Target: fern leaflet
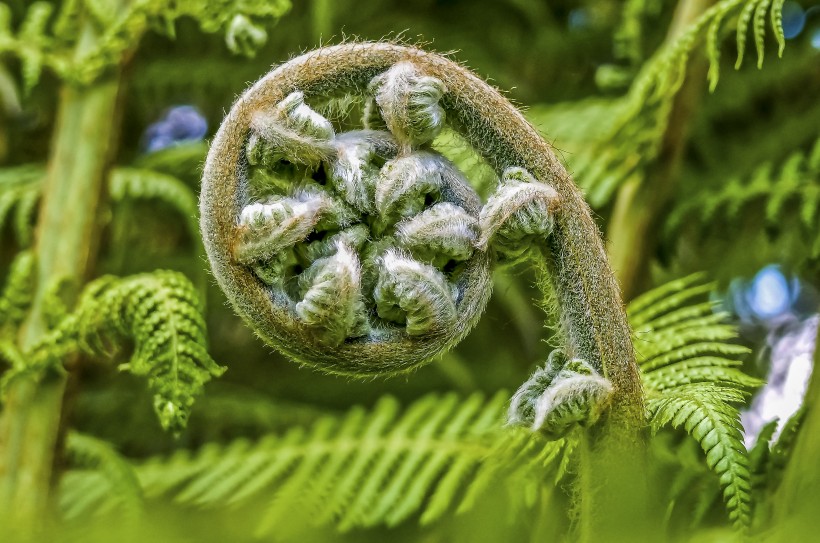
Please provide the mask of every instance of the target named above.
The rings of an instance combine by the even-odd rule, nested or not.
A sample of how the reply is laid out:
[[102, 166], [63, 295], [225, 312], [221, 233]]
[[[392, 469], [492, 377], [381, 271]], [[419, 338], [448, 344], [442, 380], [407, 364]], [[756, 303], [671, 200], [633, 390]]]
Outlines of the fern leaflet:
[[[91, 484], [81, 485], [64, 484], [64, 487], [74, 491], [63, 493], [60, 497], [60, 506], [65, 519], [75, 518], [84, 510], [85, 504], [94, 501], [96, 489], [108, 489], [112, 498], [110, 506], [119, 506], [128, 517], [136, 517], [142, 512], [143, 506], [142, 490], [132, 465], [113, 448], [109, 443], [94, 437], [70, 431], [66, 439], [66, 449], [69, 460], [75, 468], [90, 470]], [[105, 480], [105, 485], [95, 480], [96, 476]], [[76, 477], [78, 472], [71, 472], [66, 477]], [[98, 509], [95, 514], [105, 513], [105, 509]]]
[[[695, 274], [666, 284], [637, 298], [629, 305], [628, 311], [635, 335], [635, 343], [643, 382], [647, 392], [647, 408], [652, 429], [656, 432], [665, 425], [682, 426], [700, 445], [705, 454], [708, 467], [717, 474], [730, 518], [737, 529], [744, 530], [751, 524], [751, 480], [749, 460], [743, 443], [739, 412], [735, 404], [744, 403], [749, 388], [759, 386], [760, 382], [736, 369], [741, 363], [735, 357], [750, 352], [744, 347], [729, 342], [737, 336], [735, 327], [720, 323], [726, 316], [713, 313], [713, 303], [691, 303], [713, 289], [713, 285], [702, 283], [703, 274]], [[708, 508], [708, 493], [702, 495], [699, 503]]]
[[739, 11], [737, 26], [738, 69], [741, 65], [749, 25], [753, 26], [759, 66], [762, 62], [763, 48], [768, 13], [782, 52], [781, 34], [782, 2], [767, 0], [722, 0], [709, 9], [675, 40], [664, 45], [643, 67], [625, 96], [615, 99], [586, 100], [575, 104], [564, 104], [533, 109], [527, 117], [548, 136], [556, 140], [557, 145], [571, 152], [566, 156], [575, 178], [585, 191], [588, 202], [595, 208], [605, 205], [618, 187], [627, 182], [642, 182], [646, 167], [659, 156], [661, 142], [666, 130], [673, 100], [682, 86], [689, 57], [705, 35], [709, 66], [708, 78], [712, 91], [717, 87], [720, 64], [720, 33], [728, 17]]
[[[508, 397], [503, 391], [489, 400], [476, 393], [465, 399], [453, 394], [424, 396], [401, 413], [398, 403], [390, 397], [382, 399], [370, 412], [355, 407], [342, 418], [324, 417], [307, 429], [295, 428], [281, 436], [268, 436], [256, 442], [238, 440], [226, 446], [210, 445], [193, 454], [183, 450], [168, 458], [157, 458], [135, 467], [147, 498], [169, 497], [179, 504], [208, 508], [266, 503], [255, 531], [260, 536], [281, 530], [297, 512], [303, 512], [314, 524], [334, 523], [341, 531], [383, 525], [392, 526], [418, 515], [422, 524], [431, 524], [456, 507], [459, 512], [470, 510], [486, 490], [502, 478], [518, 483], [509, 485], [511, 498], [519, 498], [521, 481], [537, 482], [553, 476], [557, 482], [565, 475], [572, 451], [566, 439], [548, 442], [526, 431], [500, 427]], [[101, 479], [89, 483], [92, 472], [76, 472], [81, 474], [64, 481], [62, 493], [76, 494], [76, 489], [96, 484], [111, 488]], [[111, 507], [104, 492], [99, 492], [96, 499], [82, 503], [88, 512], [100, 507]]]
[[802, 227], [813, 242], [810, 252], [810, 258], [820, 257], [820, 237], [816, 235], [816, 226], [820, 218], [820, 139], [817, 139], [809, 152], [794, 151], [777, 169], [771, 162], [764, 162], [745, 180], [739, 177], [732, 178], [716, 190], [702, 192], [674, 210], [670, 215], [666, 225], [668, 235], [675, 232], [688, 220], [695, 220], [702, 224], [707, 224], [719, 218], [727, 220], [730, 224], [737, 223], [742, 215], [742, 211], [759, 202], [765, 202], [764, 214], [766, 225], [775, 226], [786, 216], [788, 210], [796, 208]]
[[186, 227], [193, 240], [199, 240], [198, 209], [196, 196], [191, 189], [176, 177], [148, 169], [128, 168], [117, 168], [112, 171], [109, 183], [111, 197], [116, 201], [143, 199], [157, 199], [169, 205], [179, 212], [185, 220]]
[[68, 357], [81, 351], [98, 356], [114, 356], [124, 341], [133, 342], [134, 347], [130, 362], [120, 365], [120, 369], [147, 378], [149, 387], [154, 392], [154, 407], [162, 427], [176, 431], [185, 426], [193, 400], [208, 380], [225, 371], [211, 359], [206, 350], [205, 324], [201, 314], [201, 302], [195, 289], [183, 275], [169, 270], [124, 278], [104, 277], [89, 283], [80, 298], [74, 311], [61, 320], [59, 325], [25, 355], [26, 365], [4, 374], [1, 387], [5, 390], [9, 381], [24, 375], [39, 376], [43, 372], [55, 368]]
[[33, 242], [34, 217], [42, 186], [42, 182], [45, 175], [45, 169], [39, 165], [26, 165], [0, 169], [0, 231], [6, 224], [11, 222], [19, 245], [26, 248]]

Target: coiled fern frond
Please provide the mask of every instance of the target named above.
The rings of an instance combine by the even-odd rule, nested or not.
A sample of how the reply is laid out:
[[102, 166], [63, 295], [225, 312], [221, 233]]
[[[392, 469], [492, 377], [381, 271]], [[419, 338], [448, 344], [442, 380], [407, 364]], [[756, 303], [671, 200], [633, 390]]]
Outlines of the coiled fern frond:
[[225, 371], [213, 361], [206, 350], [205, 326], [199, 295], [190, 282], [180, 272], [160, 271], [125, 278], [103, 277], [88, 284], [80, 297], [75, 309], [60, 320], [59, 324], [31, 349], [23, 354], [26, 362], [3, 375], [2, 388], [6, 388], [11, 380], [23, 375], [37, 376], [60, 367], [67, 357], [83, 352], [95, 356], [111, 357], [122, 351], [123, 342], [134, 343], [129, 362], [120, 365], [119, 369], [147, 378], [149, 387], [154, 392], [154, 409], [163, 428], [177, 431], [185, 426], [193, 400], [208, 380]]
[[747, 348], [731, 342], [737, 337], [736, 327], [722, 323], [726, 316], [714, 313], [714, 304], [710, 302], [691, 303], [714, 289], [714, 285], [704, 283], [700, 273], [667, 284], [638, 297], [630, 304], [628, 311], [635, 334], [635, 344], [647, 397], [647, 410], [652, 430], [657, 433], [663, 426], [681, 427], [697, 441], [705, 454], [708, 467], [718, 475], [729, 516], [736, 529], [746, 530], [751, 522], [751, 480], [748, 456], [743, 441], [738, 405], [744, 403], [749, 389], [762, 383], [737, 370], [741, 363], [736, 358], [750, 352]]

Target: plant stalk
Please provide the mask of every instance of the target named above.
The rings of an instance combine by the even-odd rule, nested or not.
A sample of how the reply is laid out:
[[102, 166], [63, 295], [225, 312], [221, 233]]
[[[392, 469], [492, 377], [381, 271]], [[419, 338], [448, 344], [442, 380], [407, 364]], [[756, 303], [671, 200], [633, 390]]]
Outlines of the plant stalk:
[[[85, 89], [65, 85], [60, 92], [58, 113], [36, 231], [35, 245], [37, 284], [31, 311], [20, 332], [19, 343], [23, 351], [37, 343], [47, 330], [44, 314], [48, 303], [48, 293], [57, 283], [69, 286], [61, 290], [70, 298], [76, 295], [93, 265], [99, 233], [98, 214], [110, 160], [114, 152], [119, 115], [120, 77], [116, 74]], [[48, 510], [56, 450], [59, 446], [63, 399], [67, 377], [66, 372], [60, 368], [37, 378], [20, 378], [10, 383], [0, 420], [0, 511], [12, 517], [6, 521], [23, 530], [36, 525]], [[77, 49], [88, 45], [95, 35], [92, 27], [87, 24]]]
[[[668, 127], [662, 139], [658, 156], [649, 166], [643, 179], [636, 179], [621, 186], [616, 196], [612, 217], [607, 231], [609, 242], [608, 247], [611, 264], [621, 287], [623, 298], [628, 301], [641, 292], [658, 239], [659, 219], [663, 210], [675, 193], [686, 148], [691, 120], [703, 96], [707, 64], [704, 59], [692, 59], [682, 86], [674, 98], [669, 114]], [[678, 4], [666, 38], [666, 45], [670, 45], [678, 38], [712, 5], [714, 0], [681, 0]]]

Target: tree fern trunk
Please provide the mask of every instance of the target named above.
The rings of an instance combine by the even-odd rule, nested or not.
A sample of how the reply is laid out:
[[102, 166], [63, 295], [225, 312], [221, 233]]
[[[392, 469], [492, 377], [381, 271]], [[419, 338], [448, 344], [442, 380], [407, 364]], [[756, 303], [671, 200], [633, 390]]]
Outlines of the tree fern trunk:
[[[689, 66], [683, 86], [673, 100], [667, 130], [660, 143], [659, 155], [648, 168], [643, 179], [626, 183], [618, 191], [614, 206], [613, 215], [608, 228], [609, 250], [612, 267], [620, 284], [624, 300], [628, 301], [640, 291], [657, 242], [658, 218], [674, 194], [688, 137], [689, 124], [703, 93], [707, 65], [704, 59], [696, 59]], [[713, 0], [680, 0], [666, 38], [667, 44], [675, 40], [712, 5]]]
[[[49, 289], [63, 280], [76, 293], [92, 265], [99, 233], [98, 212], [109, 160], [113, 152], [118, 117], [117, 107], [120, 90], [120, 75], [116, 74], [85, 89], [65, 85], [60, 92], [59, 110], [36, 232], [37, 286], [31, 312], [20, 333], [19, 343], [23, 350], [35, 344], [46, 330], [44, 314], [47, 309]], [[0, 511], [19, 527], [25, 529], [41, 518], [48, 506], [55, 454], [58, 447], [66, 376], [64, 371], [53, 371], [39, 380], [21, 378], [11, 383], [0, 419]], [[78, 52], [94, 43], [95, 33], [87, 24], [78, 46]]]

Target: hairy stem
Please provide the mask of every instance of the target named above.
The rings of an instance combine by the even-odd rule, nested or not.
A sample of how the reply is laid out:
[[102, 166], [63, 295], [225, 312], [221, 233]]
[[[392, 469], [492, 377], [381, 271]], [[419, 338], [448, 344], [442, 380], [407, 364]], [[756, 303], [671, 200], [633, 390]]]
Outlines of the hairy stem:
[[[33, 346], [46, 330], [43, 314], [46, 301], [44, 297], [50, 286], [64, 280], [77, 290], [92, 265], [99, 232], [98, 211], [109, 161], [113, 153], [118, 115], [117, 107], [120, 90], [119, 76], [113, 76], [88, 88], [65, 86], [61, 89], [58, 117], [48, 165], [48, 170], [36, 233], [37, 287], [31, 312], [21, 331], [19, 341], [23, 349]], [[48, 506], [55, 452], [58, 446], [66, 375], [60, 371], [52, 371], [41, 380], [21, 379], [12, 382], [0, 418], [0, 512], [11, 515], [15, 525], [24, 528], [39, 520]], [[94, 39], [94, 31], [87, 25], [78, 47], [88, 46]]]
[[[616, 196], [613, 213], [607, 232], [609, 241], [609, 252], [613, 268], [618, 279], [624, 299], [629, 300], [641, 291], [647, 271], [647, 267], [657, 243], [658, 221], [662, 211], [675, 193], [689, 132], [691, 119], [703, 95], [707, 65], [705, 59], [695, 59], [689, 67], [683, 85], [674, 98], [668, 116], [668, 127], [661, 141], [659, 154], [648, 168], [644, 178], [628, 182], [621, 187]], [[715, 0], [680, 0], [666, 39], [666, 44], [671, 44], [697, 20]]]

